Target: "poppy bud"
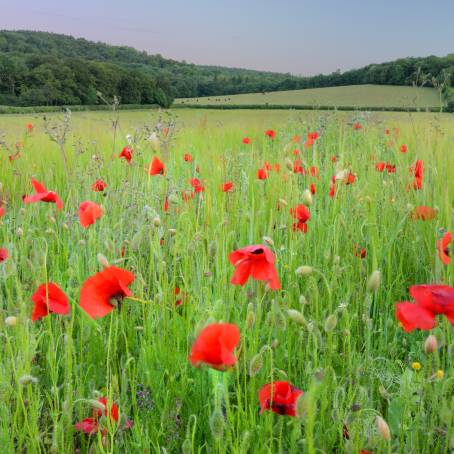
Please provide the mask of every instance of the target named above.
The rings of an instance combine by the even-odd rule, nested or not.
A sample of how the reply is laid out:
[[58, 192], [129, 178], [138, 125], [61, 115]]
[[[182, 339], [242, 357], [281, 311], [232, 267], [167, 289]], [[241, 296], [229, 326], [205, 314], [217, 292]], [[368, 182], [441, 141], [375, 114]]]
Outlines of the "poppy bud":
[[384, 419], [380, 416], [376, 416], [376, 425], [379, 433], [384, 440], [389, 441], [390, 441], [391, 437], [390, 430], [388, 425]]
[[254, 324], [256, 319], [255, 314], [252, 303], [249, 303], [248, 308], [246, 319], [246, 325], [247, 329], [251, 329]]
[[378, 289], [380, 285], [381, 278], [381, 274], [379, 270], [374, 270], [376, 271], [373, 271], [368, 280], [367, 285], [367, 290], [370, 292], [376, 292]]
[[263, 236], [263, 241], [269, 245], [272, 246], [274, 246], [274, 240], [273, 242], [272, 238], [265, 236]]
[[240, 448], [239, 452], [242, 453], [246, 453], [249, 451], [251, 438], [251, 434], [249, 431], [245, 431], [242, 436]]
[[293, 171], [293, 166], [294, 168], [293, 162], [288, 158], [285, 159], [285, 164], [287, 168], [289, 171]]
[[175, 236], [177, 232], [177, 230], [175, 229], [168, 229], [168, 231], [171, 236]]
[[212, 414], [210, 418], [209, 423], [211, 431], [213, 438], [218, 439], [218, 440], [222, 438], [223, 438], [224, 433], [225, 423], [224, 417], [222, 413], [219, 409], [216, 409]]
[[252, 377], [258, 374], [263, 366], [263, 359], [261, 353], [257, 353], [251, 360], [249, 366], [249, 375]]
[[87, 402], [93, 407], [99, 410], [103, 413], [106, 411], [106, 407], [103, 403], [98, 400], [92, 399], [88, 399]]
[[273, 350], [277, 348], [279, 345], [279, 340], [277, 339], [273, 339], [273, 341], [271, 343], [271, 347]]
[[301, 265], [303, 266], [298, 267], [295, 271], [296, 274], [299, 275], [303, 276], [304, 275], [308, 275], [312, 273], [313, 271], [313, 267], [309, 266]]
[[159, 227], [161, 224], [161, 220], [159, 216], [155, 216], [152, 221], [154, 226], [157, 227]]
[[160, 147], [160, 141], [156, 133], [154, 132], [153, 132], [148, 139], [152, 147], [155, 151], [159, 151]]
[[279, 204], [284, 205], [282, 206], [287, 206], [288, 204], [286, 200], [281, 198], [279, 200]]
[[331, 332], [336, 328], [338, 320], [336, 314], [330, 314], [326, 319], [324, 324], [324, 328], [327, 333]]
[[307, 325], [306, 324], [306, 321], [302, 313], [296, 310], [290, 309], [286, 311], [290, 319], [299, 324], [303, 326]]
[[311, 190], [305, 189], [302, 195], [302, 201], [304, 205], [311, 206], [313, 202], [313, 201], [312, 195], [310, 191]]
[[103, 254], [99, 253], [98, 252], [97, 257], [98, 263], [104, 268], [108, 268], [110, 265], [107, 259]]
[[34, 384], [38, 383], [38, 379], [35, 377], [31, 375], [24, 375], [20, 377], [18, 381], [20, 385], [25, 386], [30, 384]]
[[208, 252], [210, 257], [214, 257], [216, 254], [217, 247], [216, 240], [215, 242], [214, 240], [210, 242], [208, 248]]
[[182, 454], [192, 454], [192, 443], [190, 439], [191, 438], [186, 438], [182, 445], [181, 452], [182, 450]]
[[437, 350], [438, 346], [437, 340], [435, 336], [433, 335], [429, 335], [425, 341], [424, 346], [424, 350], [426, 354], [430, 354], [435, 352]]
[[310, 304], [309, 303], [305, 296], [304, 295], [300, 295], [299, 299], [299, 303], [303, 306], [306, 305]]
[[8, 316], [4, 321], [5, 325], [8, 326], [13, 327], [11, 326], [16, 326], [17, 322], [17, 318], [14, 316]]
[[16, 232], [16, 236], [18, 237], [22, 237], [23, 235], [23, 230], [20, 226], [19, 228], [17, 228]]
[[65, 230], [69, 230], [69, 225], [65, 222], [63, 225], [63, 227]]
[[303, 418], [307, 415], [308, 409], [308, 396], [307, 398], [308, 393], [304, 394], [301, 394], [297, 400], [295, 404], [295, 413], [297, 418]]
[[175, 195], [177, 194], [170, 194], [168, 197], [168, 202], [175, 205], [176, 204], [178, 204], [179, 200], [177, 196]]

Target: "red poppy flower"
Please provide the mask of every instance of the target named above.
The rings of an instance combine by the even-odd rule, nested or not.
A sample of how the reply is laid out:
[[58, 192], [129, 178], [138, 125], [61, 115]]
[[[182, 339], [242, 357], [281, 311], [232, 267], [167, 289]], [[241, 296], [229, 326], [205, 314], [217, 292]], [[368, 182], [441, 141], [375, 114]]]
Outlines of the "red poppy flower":
[[80, 306], [90, 317], [94, 319], [99, 317], [103, 317], [112, 311], [117, 304], [125, 297], [133, 295], [127, 287], [133, 282], [135, 278], [134, 274], [126, 270], [114, 266], [110, 266], [90, 277], [84, 283], [80, 292]]
[[192, 158], [191, 154], [187, 153], [185, 153], [183, 159], [184, 157], [184, 161], [187, 162], [192, 162], [193, 158]]
[[6, 211], [4, 207], [0, 206], [0, 218], [2, 218], [5, 214]]
[[149, 166], [148, 173], [148, 174], [152, 176], [159, 175], [164, 175], [165, 173], [165, 167], [158, 157], [155, 156], [152, 160]]
[[55, 191], [48, 191], [44, 185], [33, 179], [31, 181], [33, 186], [35, 190], [35, 194], [30, 196], [26, 196], [22, 199], [24, 203], [34, 203], [40, 201], [50, 203], [55, 203], [59, 211], [63, 208], [63, 203]]
[[410, 294], [413, 298], [415, 302], [401, 302], [396, 304], [396, 317], [401, 323], [406, 332], [410, 332], [415, 329], [430, 330], [436, 326], [436, 315], [445, 315], [453, 326], [454, 324], [454, 288], [446, 285], [417, 285], [410, 287]]
[[268, 174], [266, 170], [267, 169], [261, 168], [257, 171], [257, 178], [261, 180], [264, 180], [268, 178]]
[[449, 231], [444, 234], [442, 238], [437, 241], [437, 249], [439, 257], [443, 264], [448, 265], [451, 263], [451, 256], [450, 249], [452, 241], [452, 233]]
[[33, 124], [29, 123], [26, 126], [27, 131], [28, 133], [32, 133], [33, 131]]
[[423, 161], [421, 160], [417, 160], [415, 164], [414, 168], [410, 169], [414, 172], [414, 177], [413, 188], [419, 191], [422, 187], [423, 175], [424, 168]]
[[46, 316], [50, 313], [55, 313], [63, 315], [69, 313], [70, 307], [66, 294], [62, 291], [58, 285], [49, 282], [46, 286], [46, 284], [41, 284], [31, 298], [35, 305], [32, 314], [32, 320], [33, 322]]
[[416, 206], [411, 214], [411, 218], [414, 220], [422, 220], [424, 221], [429, 220], [433, 220], [436, 216], [438, 211], [428, 206], [417, 206], [417, 208]]
[[190, 181], [191, 186], [193, 187], [195, 192], [198, 193], [204, 192], [204, 188], [205, 189], [200, 180], [196, 178], [192, 178]]
[[277, 414], [291, 416], [296, 416], [296, 403], [298, 399], [303, 393], [303, 391], [295, 387], [290, 383], [286, 381], [276, 381], [276, 382], [264, 385], [259, 392], [259, 397], [261, 412], [262, 413], [268, 409]]
[[182, 191], [182, 198], [184, 202], [187, 202], [193, 199], [194, 199], [195, 193], [191, 191]]
[[119, 158], [123, 158], [129, 163], [130, 163], [132, 159], [132, 155], [133, 151], [131, 147], [127, 146], [125, 146], [122, 150], [120, 154], [119, 153]]
[[355, 245], [354, 250], [354, 255], [359, 258], [363, 259], [366, 257], [367, 253], [366, 248], [362, 247], [358, 246], [360, 245]]
[[319, 171], [317, 167], [315, 166], [311, 166], [310, 168], [310, 172], [312, 177], [317, 177], [319, 173]]
[[346, 185], [348, 185], [353, 184], [356, 180], [356, 175], [350, 172], [349, 172], [346, 179]]
[[268, 171], [272, 170], [272, 168], [271, 164], [267, 161], [265, 161], [264, 164], [263, 168]]
[[274, 139], [276, 136], [276, 132], [273, 130], [269, 129], [265, 131], [265, 135], [271, 139]]
[[386, 167], [388, 174], [395, 173], [396, 171], [396, 166], [389, 163], [388, 164], [387, 162]]
[[85, 201], [80, 204], [78, 213], [81, 226], [84, 228], [88, 228], [90, 225], [94, 224], [96, 220], [101, 218], [103, 214], [102, 208], [97, 204], [91, 201]]
[[17, 151], [17, 152], [8, 156], [9, 161], [12, 162], [20, 158], [20, 151]]
[[3, 262], [9, 257], [8, 250], [4, 248], [0, 248], [0, 263]]
[[293, 154], [296, 155], [294, 156], [299, 155], [300, 151], [298, 149], [294, 149], [293, 152]]
[[229, 261], [236, 267], [235, 272], [230, 282], [235, 285], [244, 285], [250, 276], [257, 280], [266, 281], [271, 289], [275, 290], [280, 289], [280, 282], [275, 267], [275, 258], [273, 253], [264, 245], [251, 245], [235, 251], [229, 255]]
[[233, 324], [223, 323], [215, 323], [207, 326], [203, 329], [197, 338], [192, 347], [189, 359], [193, 366], [199, 366], [204, 364], [215, 369], [223, 371], [236, 364], [237, 359], [233, 353], [240, 340], [240, 332], [237, 326]]
[[102, 192], [106, 189], [107, 185], [103, 180], [99, 179], [92, 184], [92, 190], [96, 192]]
[[296, 143], [300, 142], [301, 140], [301, 136], [299, 135], [294, 135], [291, 140], [291, 142]]
[[337, 162], [337, 156], [332, 156], [331, 158], [331, 162], [333, 162], [333, 163]]
[[377, 164], [376, 162], [375, 168], [377, 171], [382, 172], [383, 172], [386, 166], [386, 163], [384, 162], [378, 162]]
[[314, 196], [316, 193], [316, 187], [314, 183], [311, 183], [310, 186], [310, 191]]
[[164, 212], [168, 212], [169, 208], [169, 203], [168, 198], [166, 195], [164, 202], [163, 210]]
[[302, 164], [302, 160], [298, 159], [294, 161], [293, 167], [293, 171], [294, 173], [305, 174], [304, 168], [303, 168]]
[[181, 305], [186, 302], [187, 298], [187, 294], [183, 292], [183, 294], [181, 291], [179, 287], [175, 287], [174, 291], [175, 297], [175, 304], [177, 307]]
[[242, 139], [242, 143], [245, 144], [249, 144], [251, 143], [251, 139], [247, 137], [246, 137]]
[[[103, 397], [96, 400], [104, 406], [104, 410], [97, 408], [93, 408], [93, 417], [85, 419], [75, 424], [75, 429], [90, 435], [96, 434], [100, 428], [100, 421], [103, 416], [110, 419], [111, 422], [118, 423], [119, 419], [119, 409], [117, 405], [113, 402], [109, 410], [108, 407], [108, 402], [107, 398]], [[132, 421], [128, 420], [123, 428], [127, 429], [131, 428], [133, 424]], [[106, 426], [102, 430], [103, 435], [107, 434]]]
[[408, 148], [406, 144], [402, 144], [400, 147], [400, 152], [405, 153], [407, 152]]
[[353, 124], [353, 128], [354, 130], [358, 130], [362, 129], [362, 127], [361, 123], [357, 122]]
[[385, 134], [388, 135], [390, 134], [390, 129], [386, 128], [388, 129], [385, 129]]
[[306, 222], [310, 219], [310, 212], [304, 204], [300, 204], [293, 208], [290, 209], [290, 214], [299, 221], [293, 224], [293, 231], [303, 231], [305, 234], [307, 231], [307, 226]]
[[230, 180], [222, 185], [222, 191], [225, 192], [231, 192], [233, 189], [233, 184]]
[[336, 177], [334, 176], [332, 176], [330, 188], [329, 193], [329, 197], [332, 198], [334, 197], [336, 190], [335, 181], [336, 183]]

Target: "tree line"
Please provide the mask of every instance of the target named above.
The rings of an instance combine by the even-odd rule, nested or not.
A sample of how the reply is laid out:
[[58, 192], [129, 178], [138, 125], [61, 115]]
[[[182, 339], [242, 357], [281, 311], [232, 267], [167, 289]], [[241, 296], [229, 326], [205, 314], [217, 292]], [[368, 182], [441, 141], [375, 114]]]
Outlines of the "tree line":
[[374, 64], [358, 69], [343, 72], [337, 71], [331, 74], [304, 77], [288, 74], [211, 66], [196, 65], [164, 58], [160, 55], [152, 55], [124, 46], [112, 46], [52, 33], [25, 31], [0, 31], [0, 105], [24, 106], [43, 105], [92, 105], [117, 96], [122, 104], [157, 104], [168, 108], [174, 98], [210, 96], [362, 84], [407, 85], [431, 86], [436, 88], [454, 105], [454, 96], [450, 87], [454, 86], [454, 53], [444, 57], [405, 58], [386, 63]]

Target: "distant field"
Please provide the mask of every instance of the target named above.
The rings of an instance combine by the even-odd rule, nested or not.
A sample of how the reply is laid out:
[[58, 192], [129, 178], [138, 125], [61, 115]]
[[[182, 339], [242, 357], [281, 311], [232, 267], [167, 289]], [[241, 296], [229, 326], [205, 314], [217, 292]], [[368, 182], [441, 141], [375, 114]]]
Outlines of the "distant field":
[[403, 86], [363, 85], [348, 86], [298, 90], [270, 92], [265, 94], [259, 93], [223, 96], [175, 99], [175, 104], [226, 105], [295, 105], [328, 106], [380, 107], [395, 107], [422, 108], [439, 107], [439, 100], [437, 91], [432, 88], [418, 88]]

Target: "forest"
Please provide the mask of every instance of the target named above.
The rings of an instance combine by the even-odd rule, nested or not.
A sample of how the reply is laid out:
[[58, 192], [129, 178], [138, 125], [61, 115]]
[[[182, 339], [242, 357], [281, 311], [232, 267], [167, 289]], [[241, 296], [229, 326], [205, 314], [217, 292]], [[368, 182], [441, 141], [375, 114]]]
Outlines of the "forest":
[[117, 97], [122, 104], [155, 104], [165, 107], [170, 106], [175, 98], [223, 95], [363, 84], [432, 86], [443, 92], [449, 110], [454, 110], [454, 53], [444, 57], [403, 58], [391, 62], [369, 65], [362, 68], [343, 72], [339, 70], [330, 74], [307, 77], [288, 74], [212, 66], [203, 66], [167, 59], [159, 55], [151, 55], [126, 46], [113, 46], [64, 35], [43, 32], [25, 31], [0, 31], [0, 105], [21, 106], [95, 105]]

